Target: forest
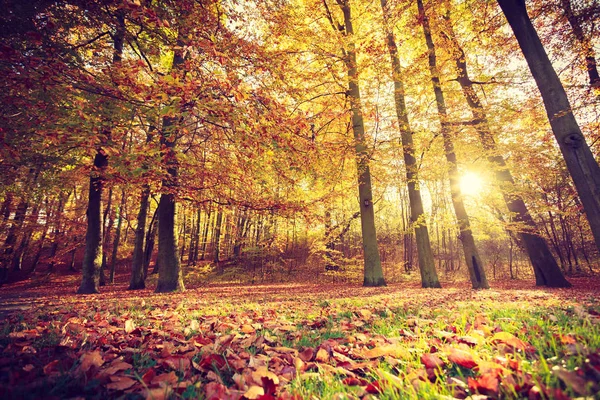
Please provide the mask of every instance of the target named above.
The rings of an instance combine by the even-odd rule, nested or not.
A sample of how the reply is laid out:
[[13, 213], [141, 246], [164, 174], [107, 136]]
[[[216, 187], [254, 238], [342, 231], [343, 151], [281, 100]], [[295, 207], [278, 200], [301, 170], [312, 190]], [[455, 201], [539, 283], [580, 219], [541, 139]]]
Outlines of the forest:
[[600, 394], [600, 278], [600, 76], [598, 71], [600, 3], [596, 0], [0, 0], [0, 189], [0, 395], [4, 398], [183, 398], [228, 399], [515, 398], [546, 399], [592, 398]]

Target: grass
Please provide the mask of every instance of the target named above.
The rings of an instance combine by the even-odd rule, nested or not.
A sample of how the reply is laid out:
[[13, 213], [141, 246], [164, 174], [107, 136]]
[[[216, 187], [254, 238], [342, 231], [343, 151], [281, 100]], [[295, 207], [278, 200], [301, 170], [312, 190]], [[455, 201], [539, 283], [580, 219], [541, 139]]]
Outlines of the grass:
[[[242, 289], [234, 287], [221, 298], [208, 291], [130, 299], [126, 301], [96, 301], [88, 305], [71, 303], [64, 309], [59, 305], [43, 312], [14, 314], [0, 325], [0, 352], [15, 359], [12, 366], [0, 370], [0, 391], [6, 383], [9, 369], [33, 365], [32, 379], [42, 379], [41, 369], [56, 357], [62, 357], [67, 369], [33, 393], [47, 392], [60, 397], [97, 392], [110, 397], [124, 397], [124, 392], [107, 391], [92, 375], [82, 381], [75, 379], [80, 353], [111, 348], [111, 356], [105, 356], [106, 367], [117, 356], [134, 365], [131, 372], [140, 376], [152, 368], [159, 375], [169, 371], [161, 350], [166, 342], [172, 342], [173, 358], [190, 358], [197, 366], [205, 354], [219, 354], [227, 361], [223, 367], [213, 365], [205, 370], [197, 367], [175, 370], [179, 381], [190, 384], [171, 393], [173, 398], [204, 398], [207, 384], [216, 380], [230, 390], [245, 390], [257, 381], [252, 376], [262, 364], [281, 376], [277, 391], [302, 398], [337, 399], [363, 398], [370, 393], [380, 399], [435, 399], [487, 392], [478, 385], [487, 367], [494, 364], [501, 384], [491, 397], [519, 398], [527, 395], [519, 388], [538, 386], [547, 398], [559, 397], [558, 392], [573, 398], [598, 395], [597, 381], [588, 377], [592, 367], [599, 368], [600, 326], [595, 315], [600, 308], [594, 292], [526, 290], [482, 291], [454, 288], [433, 291], [401, 288], [369, 289], [335, 287], [324, 292], [317, 287], [304, 291], [284, 286], [281, 291], [260, 285], [261, 292], [253, 296], [253, 286], [245, 296]], [[290, 349], [302, 350], [326, 348], [327, 360], [310, 359], [299, 365]], [[460, 349], [473, 357], [480, 369], [466, 368], [451, 360], [452, 349]], [[65, 352], [48, 350], [59, 345], [66, 336], [83, 345]], [[439, 369], [426, 369], [421, 356], [430, 354], [438, 357], [444, 365]], [[123, 323], [132, 318], [141, 333], [125, 334]], [[395, 350], [373, 358], [360, 356], [386, 346]], [[25, 342], [38, 353], [28, 356], [18, 352]], [[25, 393], [28, 382], [23, 381], [11, 393]], [[85, 330], [66, 324], [76, 317]], [[516, 347], [494, 337], [515, 338]], [[353, 369], [343, 357], [365, 366]], [[145, 388], [141, 387], [127, 396], [141, 395]], [[98, 321], [105, 321], [102, 327], [95, 328]], [[131, 352], [130, 343], [140, 347]], [[228, 287], [214, 289], [226, 292]]]

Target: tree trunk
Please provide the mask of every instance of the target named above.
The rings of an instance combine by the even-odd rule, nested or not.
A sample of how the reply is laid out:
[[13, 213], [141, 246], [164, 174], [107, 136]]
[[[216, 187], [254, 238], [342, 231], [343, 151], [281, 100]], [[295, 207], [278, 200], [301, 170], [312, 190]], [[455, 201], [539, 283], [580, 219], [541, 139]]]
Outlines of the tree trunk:
[[113, 191], [111, 187], [109, 190], [107, 203], [103, 215], [103, 237], [102, 241], [103, 245], [102, 260], [100, 271], [99, 286], [106, 286], [106, 278], [105, 273], [108, 268], [107, 265], [108, 264], [107, 257], [107, 251], [109, 244], [111, 236], [112, 227], [114, 226], [114, 215], [112, 211], [112, 207]]
[[204, 230], [202, 238], [202, 253], [200, 259], [200, 260], [204, 260], [205, 258], [207, 247], [208, 240], [208, 236], [211, 220], [211, 207], [209, 207], [205, 219], [205, 223]]
[[561, 0], [561, 5], [575, 37], [581, 46], [586, 65], [586, 69], [588, 73], [590, 85], [593, 88], [600, 88], [600, 76], [598, 70], [594, 52], [594, 48], [590, 38], [585, 35], [579, 19], [575, 14], [572, 8], [571, 0]]
[[[213, 241], [214, 239], [214, 254], [213, 261], [217, 267], [219, 266], [220, 256], [220, 242], [222, 222], [223, 215], [221, 210], [219, 209], [217, 214], [215, 227]], [[219, 274], [221, 271], [218, 267]]]
[[442, 92], [434, 45], [432, 38], [428, 17], [426, 16], [422, 0], [417, 0], [417, 4], [419, 13], [419, 18], [422, 24], [427, 45], [429, 58], [429, 65], [432, 83], [435, 94], [437, 108], [441, 123], [441, 131], [444, 142], [444, 146], [448, 167], [448, 172], [450, 180], [450, 186], [452, 201], [460, 232], [459, 237], [463, 246], [463, 250], [473, 289], [485, 289], [489, 288], [483, 264], [477, 250], [471, 229], [468, 215], [465, 208], [460, 187], [460, 183], [456, 156], [454, 150], [453, 140], [447, 118], [447, 112], [443, 92]]
[[398, 48], [392, 30], [389, 25], [389, 11], [387, 5], [387, 0], [380, 0], [384, 16], [388, 50], [392, 66], [392, 76], [394, 83], [394, 95], [396, 114], [398, 120], [403, 150], [406, 172], [407, 183], [410, 206], [410, 220], [415, 232], [422, 288], [441, 288], [436, 269], [428, 231], [419, 187], [418, 168], [414, 154], [414, 145], [405, 102], [404, 87], [401, 77], [402, 73], [398, 53]]
[[[154, 213], [147, 231], [146, 236], [146, 241], [144, 253], [144, 279], [147, 278], [149, 266], [154, 248], [156, 236], [157, 236], [158, 226], [157, 218], [158, 216], [158, 207]], [[158, 273], [159, 266], [157, 262], [152, 273]]]
[[14, 256], [16, 242], [17, 244], [18, 235], [21, 230], [30, 204], [24, 199], [19, 202], [15, 214], [5, 240], [4, 245], [4, 249], [0, 265], [1, 270], [0, 273], [0, 286], [7, 280], [9, 267]]
[[126, 197], [125, 194], [125, 189], [122, 189], [122, 195], [120, 204], [118, 210], [117, 224], [116, 228], [111, 257], [110, 276], [110, 283], [114, 285], [114, 278], [116, 266], [118, 251], [119, 244], [121, 235], [121, 231], [123, 215], [123, 211], [125, 204]]
[[373, 205], [371, 177], [369, 162], [369, 152], [366, 144], [364, 122], [362, 112], [357, 61], [355, 45], [353, 38], [354, 33], [349, 0], [337, 0], [343, 13], [344, 19], [343, 27], [345, 35], [349, 40], [347, 46], [344, 50], [344, 61], [347, 69], [348, 83], [348, 97], [351, 107], [351, 120], [355, 143], [361, 225], [363, 254], [364, 260], [364, 277], [363, 286], [385, 286], [386, 284], [383, 274], [377, 240]]
[[[178, 253], [178, 244], [176, 228], [176, 203], [175, 194], [178, 184], [178, 163], [176, 155], [176, 146], [179, 133], [178, 124], [182, 121], [182, 117], [176, 117], [164, 116], [160, 139], [161, 146], [164, 150], [163, 159], [166, 165], [167, 176], [163, 181], [163, 188], [158, 209], [158, 255], [157, 262], [160, 267], [156, 292], [185, 291], [183, 282], [181, 266]], [[174, 53], [172, 70], [176, 72], [184, 62], [182, 44], [178, 38], [178, 47]]]
[[101, 208], [103, 181], [103, 173], [108, 163], [107, 155], [100, 149], [96, 154], [94, 160], [94, 169], [91, 173], [89, 188], [89, 192], [87, 212], [87, 220], [86, 243], [82, 271], [82, 280], [79, 288], [77, 294], [89, 294], [98, 293], [100, 270], [102, 263], [102, 215]]
[[135, 234], [135, 239], [132, 263], [132, 271], [128, 290], [136, 290], [145, 288], [144, 259], [144, 240], [148, 208], [149, 202], [150, 188], [148, 184], [144, 184], [140, 198], [140, 206], [137, 218], [137, 224]]
[[583, 136], [574, 116], [566, 93], [560, 81], [528, 16], [524, 0], [497, 0], [513, 30], [534, 78], [541, 93], [548, 117], [554, 134], [578, 193], [588, 220], [598, 249], [600, 250], [600, 168]]
[[447, 23], [447, 34], [452, 50], [457, 72], [457, 79], [461, 87], [464, 96], [471, 110], [477, 133], [484, 149], [488, 155], [488, 161], [495, 166], [496, 176], [507, 207], [518, 223], [525, 226], [525, 230], [518, 231], [521, 241], [524, 245], [534, 270], [537, 285], [543, 285], [553, 287], [571, 287], [570, 283], [565, 279], [545, 240], [539, 236], [538, 228], [522, 198], [517, 195], [511, 194], [514, 183], [514, 179], [503, 158], [498, 152], [495, 140], [490, 128], [485, 110], [469, 77], [465, 54], [454, 33], [449, 12], [444, 17]]
[[41, 203], [38, 199], [32, 210], [31, 214], [23, 224], [23, 236], [20, 243], [15, 252], [12, 259], [11, 266], [14, 271], [20, 271], [22, 268], [22, 263], [24, 254], [28, 248], [33, 232], [39, 216], [40, 206], [41, 208]]

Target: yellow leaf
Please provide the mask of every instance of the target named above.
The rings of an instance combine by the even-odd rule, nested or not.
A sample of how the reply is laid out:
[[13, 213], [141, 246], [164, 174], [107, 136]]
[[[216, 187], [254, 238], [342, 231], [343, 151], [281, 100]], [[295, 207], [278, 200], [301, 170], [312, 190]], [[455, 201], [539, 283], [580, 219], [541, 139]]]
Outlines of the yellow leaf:
[[130, 319], [125, 321], [125, 332], [129, 334], [130, 333], [134, 331], [136, 327], [135, 328], [135, 323], [134, 321]]
[[255, 399], [259, 398], [265, 394], [264, 390], [261, 386], [253, 385], [244, 393], [244, 397], [248, 399]]
[[326, 349], [320, 348], [317, 352], [316, 356], [315, 357], [315, 361], [325, 363], [329, 361], [329, 354]]
[[384, 345], [375, 347], [375, 348], [363, 351], [360, 355], [364, 358], [369, 359], [373, 359], [378, 358], [384, 356], [391, 356], [395, 358], [406, 358], [410, 357], [409, 352], [404, 348], [397, 345], [392, 344], [388, 345]]

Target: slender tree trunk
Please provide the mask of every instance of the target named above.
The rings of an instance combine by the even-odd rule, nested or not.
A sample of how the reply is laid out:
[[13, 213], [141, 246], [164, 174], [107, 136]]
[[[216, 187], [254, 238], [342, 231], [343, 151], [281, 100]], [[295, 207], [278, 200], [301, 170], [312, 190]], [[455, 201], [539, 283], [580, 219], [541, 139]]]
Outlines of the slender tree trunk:
[[538, 228], [522, 198], [513, 194], [511, 189], [514, 185], [514, 179], [503, 158], [498, 152], [495, 140], [490, 128], [484, 108], [469, 76], [465, 54], [454, 33], [449, 12], [444, 17], [447, 23], [447, 36], [451, 45], [457, 71], [457, 79], [461, 87], [465, 98], [471, 110], [475, 125], [481, 143], [488, 155], [488, 161], [495, 166], [496, 176], [507, 207], [516, 221], [525, 226], [525, 230], [518, 232], [521, 241], [524, 245], [534, 270], [537, 285], [543, 285], [553, 287], [571, 287], [570, 283], [565, 279], [545, 240], [539, 236]]
[[[351, 120], [355, 143], [358, 182], [359, 202], [361, 217], [362, 243], [364, 262], [364, 277], [363, 286], [385, 286], [386, 284], [383, 273], [377, 241], [376, 232], [370, 168], [369, 163], [369, 151], [366, 143], [364, 123], [362, 111], [356, 51], [353, 39], [354, 33], [352, 22], [351, 9], [349, 0], [336, 0], [343, 13], [344, 19], [343, 24], [339, 24], [338, 29], [342, 30], [348, 40], [347, 47], [343, 49], [348, 78], [348, 98], [350, 102], [352, 116]], [[331, 14], [327, 8], [329, 18], [334, 28], [336, 27]]]
[[20, 271], [22, 268], [22, 263], [24, 254], [28, 248], [33, 232], [39, 216], [40, 206], [41, 208], [41, 202], [38, 200], [34, 206], [31, 215], [24, 221], [23, 228], [23, 236], [19, 245], [13, 255], [11, 266], [14, 271]]
[[3, 223], [7, 221], [9, 217], [11, 212], [11, 208], [14, 197], [13, 193], [11, 192], [7, 192], [0, 208], [0, 216], [2, 217], [2, 221]]
[[135, 234], [135, 240], [132, 263], [132, 271], [128, 290], [136, 290], [145, 288], [144, 259], [144, 240], [147, 215], [149, 203], [150, 187], [148, 184], [144, 184], [140, 198], [140, 206], [137, 218], [137, 224]]
[[[158, 207], [153, 214], [146, 236], [146, 241], [144, 253], [144, 279], [147, 278], [148, 273], [149, 265], [151, 261], [153, 251], [158, 230], [158, 219], [157, 221], [158, 213]], [[153, 274], [158, 273], [159, 267], [158, 262], [157, 262], [152, 272]]]
[[483, 263], [478, 253], [470, 226], [469, 218], [464, 205], [460, 188], [459, 177], [456, 155], [454, 151], [453, 138], [448, 124], [446, 107], [443, 93], [441, 88], [439, 72], [437, 66], [435, 47], [432, 38], [428, 17], [426, 16], [422, 0], [417, 0], [419, 14], [419, 18], [422, 24], [427, 45], [429, 57], [429, 65], [433, 87], [435, 93], [436, 103], [441, 122], [441, 131], [443, 138], [446, 157], [448, 164], [448, 169], [452, 201], [454, 208], [460, 231], [460, 239], [463, 246], [463, 250], [473, 289], [485, 289], [489, 288]]
[[77, 294], [91, 294], [99, 292], [100, 269], [102, 265], [102, 219], [101, 204], [104, 170], [108, 164], [108, 159], [103, 151], [99, 150], [96, 154], [94, 160], [94, 169], [91, 174], [89, 188], [89, 192], [87, 214], [86, 244], [82, 269], [82, 280], [79, 288]]
[[102, 246], [103, 244], [102, 261], [100, 271], [99, 286], [106, 286], [106, 271], [108, 268], [107, 252], [111, 236], [112, 227], [114, 226], [114, 214], [112, 211], [112, 207], [113, 191], [110, 187], [108, 194], [108, 198], [104, 212], [102, 226], [103, 224], [103, 231]]
[[217, 213], [216, 221], [213, 239], [214, 241], [214, 252], [213, 261], [217, 267], [217, 270], [221, 273], [221, 269], [219, 268], [220, 254], [220, 242], [223, 214], [220, 208]]
[[8, 231], [4, 244], [4, 248], [0, 262], [0, 287], [7, 280], [8, 276], [9, 266], [13, 259], [15, 251], [15, 246], [17, 243], [18, 236], [23, 226], [27, 211], [29, 207], [29, 202], [22, 198], [18, 205], [11, 225]]
[[[176, 146], [179, 133], [179, 124], [183, 117], [176, 117], [164, 116], [160, 139], [161, 147], [164, 148], [163, 159], [166, 165], [167, 176], [163, 181], [163, 188], [158, 209], [158, 257], [157, 262], [160, 266], [158, 282], [156, 292], [185, 291], [184, 287], [181, 266], [178, 253], [178, 244], [176, 226], [176, 204], [175, 191], [178, 185], [178, 163], [176, 155]], [[177, 71], [184, 62], [182, 44], [178, 38], [178, 47], [174, 54], [172, 71]]]
[[209, 207], [205, 219], [205, 223], [204, 230], [202, 238], [202, 254], [200, 260], [204, 260], [205, 258], [207, 247], [208, 240], [208, 236], [211, 220], [211, 208], [213, 207]]
[[598, 249], [600, 250], [600, 167], [594, 157], [580, 129], [574, 116], [566, 93], [560, 81], [528, 16], [524, 0], [497, 0], [503, 11], [517, 39], [542, 96], [550, 123], [556, 139], [576, 188], [591, 228]]
[[115, 272], [118, 253], [118, 249], [121, 236], [121, 231], [123, 216], [123, 211], [125, 204], [126, 197], [125, 193], [125, 189], [122, 189], [122, 195], [118, 210], [117, 224], [115, 234], [112, 250], [111, 258], [110, 273], [109, 279], [111, 284], [114, 284], [114, 278]]
[[436, 270], [428, 231], [419, 187], [418, 168], [414, 154], [414, 146], [405, 101], [401, 67], [398, 55], [398, 48], [391, 28], [389, 24], [389, 11], [387, 5], [387, 0], [380, 0], [386, 28], [387, 44], [392, 66], [392, 75], [394, 83], [394, 97], [397, 116], [403, 149], [410, 206], [410, 220], [415, 232], [422, 287], [427, 288], [437, 288], [441, 287]]
[[575, 37], [581, 46], [582, 47], [583, 55], [585, 59], [586, 69], [588, 73], [590, 85], [593, 88], [600, 88], [600, 77], [594, 52], [594, 48], [590, 38], [585, 35], [579, 19], [575, 14], [572, 8], [571, 0], [561, 0], [561, 5]]

